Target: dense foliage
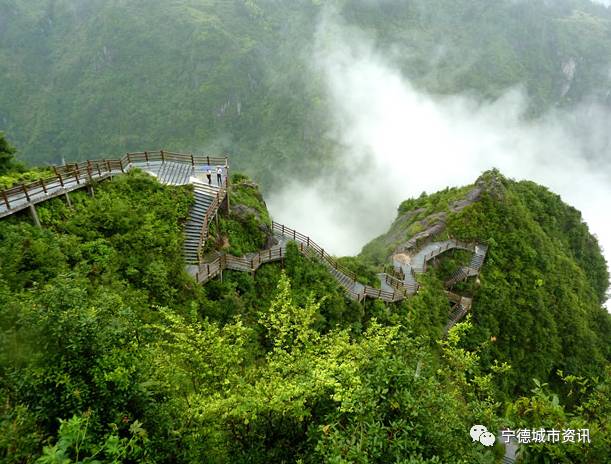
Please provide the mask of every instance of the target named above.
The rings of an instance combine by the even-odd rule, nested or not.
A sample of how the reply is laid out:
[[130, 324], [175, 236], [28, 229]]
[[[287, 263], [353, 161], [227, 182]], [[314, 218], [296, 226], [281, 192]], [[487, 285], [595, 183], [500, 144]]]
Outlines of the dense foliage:
[[[598, 344], [607, 320], [601, 314], [597, 330], [573, 317], [586, 333], [573, 332], [563, 347], [574, 354], [557, 357], [544, 346], [531, 349], [532, 361], [520, 355], [517, 346], [506, 352], [503, 340], [487, 340], [495, 307], [487, 305], [491, 292], [501, 303], [522, 280], [510, 271], [506, 279], [496, 276], [507, 255], [501, 249], [491, 252], [477, 297], [473, 322], [460, 323], [442, 340], [449, 307], [440, 281], [443, 266], [421, 277], [423, 287], [416, 297], [397, 305], [351, 302], [323, 266], [300, 255], [296, 246], [290, 246], [284, 262], [262, 266], [255, 275], [228, 271], [202, 288], [182, 271], [181, 228], [192, 200], [187, 188], [164, 187], [138, 170], [96, 186], [94, 198], [81, 191], [72, 193], [72, 210], [59, 198], [38, 206], [43, 229], [36, 228], [24, 214], [0, 222], [0, 459], [6, 463], [149, 462], [325, 462], [494, 463], [504, 454], [500, 446], [489, 449], [471, 441], [467, 430], [476, 422], [495, 430], [501, 427], [590, 427], [592, 445], [527, 446], [528, 462], [605, 462], [609, 448], [609, 375], [589, 376], [589, 367], [603, 366], [607, 355]], [[525, 217], [523, 189], [540, 198], [552, 194], [532, 184], [518, 184], [502, 179], [504, 200], [488, 197], [452, 218], [450, 226], [456, 233], [484, 235], [492, 246], [496, 228], [482, 229], [481, 208], [489, 209], [492, 224], [504, 215], [512, 221], [514, 208]], [[553, 251], [561, 256], [570, 249], [575, 261], [596, 265], [599, 255], [588, 248], [595, 245], [576, 215], [555, 199], [547, 214], [536, 214], [542, 223], [537, 229], [519, 228], [538, 240], [558, 232], [550, 218], [555, 217], [568, 236], [553, 242]], [[257, 214], [224, 219], [236, 242], [249, 247], [247, 224], [263, 226], [270, 221], [257, 188], [247, 179], [237, 175], [232, 207]], [[589, 305], [599, 300], [594, 286], [579, 287], [601, 277], [592, 270], [568, 295], [584, 310], [596, 315]], [[551, 368], [559, 368], [553, 385], [525, 380], [518, 398], [504, 389], [526, 373], [545, 379]], [[555, 297], [561, 276], [537, 286], [540, 300]], [[454, 190], [416, 200], [418, 207], [446, 204]], [[355, 258], [343, 262], [366, 276], [374, 266]], [[587, 349], [600, 351], [584, 362], [579, 349], [585, 335], [593, 337]], [[466, 258], [456, 254], [446, 268]], [[531, 308], [522, 301], [520, 311], [525, 315]], [[529, 336], [540, 333], [534, 322]], [[523, 256], [518, 246], [511, 253]]]
[[490, 244], [490, 251], [478, 291], [474, 314], [477, 330], [472, 343], [495, 337], [496, 341], [492, 356], [521, 366], [510, 375], [510, 382], [506, 387], [524, 391], [532, 378], [553, 381], [558, 369], [572, 375], [596, 376], [611, 357], [611, 319], [602, 305], [609, 282], [606, 263], [594, 238], [589, 234], [580, 214], [544, 188], [529, 182], [516, 183], [502, 178], [496, 192], [487, 191], [481, 200], [458, 214], [449, 215], [448, 228], [453, 235], [466, 239], [480, 238]]
[[20, 162], [15, 159], [16, 150], [8, 141], [2, 132], [0, 132], [0, 189], [5, 189], [13, 187], [18, 184], [26, 183], [42, 178], [50, 177], [50, 170], [46, 168], [34, 168], [28, 169]]
[[19, 179], [24, 167], [14, 159], [16, 151], [6, 138], [4, 134], [0, 131], [0, 188], [9, 188], [15, 181], [15, 179]]
[[535, 114], [553, 106], [574, 104], [588, 97], [608, 104], [611, 11], [588, 0], [523, 1], [507, 0], [419, 0], [403, 1], [335, 0], [322, 2], [317, 0], [205, 0], [90, 0], [4, 0], [0, 2], [0, 129], [10, 131], [27, 161], [42, 162], [96, 158], [129, 151], [165, 147], [172, 150], [230, 152], [236, 167], [250, 171], [268, 189], [274, 176], [287, 172], [306, 176], [320, 169], [320, 160], [332, 160], [338, 144], [330, 119], [324, 85], [314, 56], [320, 18], [331, 9], [348, 25], [363, 29], [381, 51], [400, 50], [392, 58], [416, 87], [438, 94], [468, 93], [488, 100], [517, 85], [525, 85]]
[[228, 194], [230, 207], [230, 215], [223, 215], [217, 223], [212, 224], [210, 231], [210, 238], [204, 249], [208, 251], [221, 247], [225, 251], [236, 256], [242, 256], [248, 253], [256, 252], [264, 248], [271, 242], [271, 220], [265, 203], [257, 185], [241, 174], [234, 174], [231, 179], [231, 188]]
[[[441, 221], [448, 226], [434, 239], [456, 238], [487, 243], [490, 248], [477, 287], [471, 282], [457, 286], [458, 293], [475, 295], [473, 314], [476, 324], [467, 346], [474, 347], [492, 338], [495, 342], [486, 360], [498, 359], [519, 366], [504, 378], [503, 390], [510, 394], [529, 391], [533, 377], [551, 382], [552, 386], [561, 388], [558, 369], [570, 375], [596, 376], [611, 357], [611, 321], [604, 307], [609, 281], [607, 265], [596, 240], [589, 232], [578, 211], [562, 202], [559, 196], [532, 182], [516, 182], [505, 178], [495, 170], [483, 175], [475, 185], [457, 189], [451, 189], [405, 201], [399, 208], [399, 216], [388, 233], [376, 239], [364, 248], [361, 257], [369, 262], [384, 262], [394, 249], [422, 230]], [[441, 279], [446, 278], [461, 265], [467, 265], [470, 257], [458, 252], [444, 259], [436, 271]], [[454, 208], [472, 189], [481, 189], [480, 198], [458, 212]]]

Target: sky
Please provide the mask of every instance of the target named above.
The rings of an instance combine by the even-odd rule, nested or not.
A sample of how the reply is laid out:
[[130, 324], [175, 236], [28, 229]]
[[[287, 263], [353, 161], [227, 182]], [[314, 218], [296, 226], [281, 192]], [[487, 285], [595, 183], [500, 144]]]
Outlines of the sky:
[[611, 194], [611, 114], [604, 108], [586, 104], [569, 112], [553, 111], [534, 121], [523, 117], [529, 102], [521, 88], [513, 88], [496, 101], [483, 103], [466, 96], [437, 97], [418, 91], [402, 75], [388, 54], [375, 49], [364, 34], [327, 19], [320, 26], [313, 67], [323, 76], [333, 112], [332, 134], [344, 148], [336, 169], [328, 170], [309, 182], [288, 184], [271, 195], [268, 204], [274, 218], [310, 236], [335, 255], [355, 255], [370, 240], [387, 231], [395, 217], [399, 203], [424, 191], [431, 193], [449, 186], [472, 184], [483, 171], [496, 167], [505, 175], [518, 180], [527, 179], [545, 185], [579, 210], [604, 249], [607, 260], [611, 263], [611, 216], [608, 212]]

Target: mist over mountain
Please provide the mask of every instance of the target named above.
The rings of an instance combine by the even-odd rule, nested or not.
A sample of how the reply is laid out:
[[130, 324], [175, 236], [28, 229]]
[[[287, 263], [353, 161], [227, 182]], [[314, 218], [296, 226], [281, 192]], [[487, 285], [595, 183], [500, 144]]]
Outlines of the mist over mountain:
[[[607, 309], [611, 253], [611, 12], [607, 1], [551, 0], [0, 0], [0, 463], [304, 463], [611, 463], [611, 316]], [[210, 158], [187, 154], [229, 155], [229, 165], [211, 174]], [[523, 430], [517, 448], [503, 445], [501, 434]], [[125, 152], [162, 149], [188, 154], [139, 153], [120, 158]], [[532, 430], [549, 439], [523, 441]], [[51, 168], [65, 160], [86, 162]], [[488, 427], [486, 441], [473, 434]]]
[[609, 132], [611, 93], [611, 10], [586, 0], [535, 1], [431, 0], [400, 2], [373, 0], [279, 2], [275, 1], [111, 1], [43, 0], [28, 2], [0, 1], [0, 127], [20, 150], [18, 156], [32, 164], [110, 156], [128, 151], [162, 147], [179, 151], [230, 153], [235, 167], [251, 173], [271, 195], [271, 210], [277, 217], [297, 225], [313, 224], [320, 241], [339, 253], [353, 253], [374, 236], [383, 232], [394, 216], [393, 205], [411, 195], [465, 182], [494, 165], [510, 176], [534, 179], [550, 187], [580, 209], [605, 250], [611, 250], [608, 219], [602, 214], [610, 185]]
[[268, 188], [282, 181], [282, 172], [298, 167], [304, 177], [317, 172], [320, 161], [331, 163], [342, 147], [329, 129], [329, 107], [323, 73], [313, 65], [320, 21], [332, 8], [346, 25], [365, 32], [374, 45], [417, 90], [439, 95], [466, 94], [478, 100], [492, 101], [519, 85], [528, 96], [527, 113], [530, 118], [555, 107], [571, 107], [586, 99], [608, 105], [610, 96], [610, 10], [585, 0], [535, 1], [531, 2], [468, 0], [363, 1], [290, 1], [116, 0], [112, 1], [40, 0], [28, 2], [4, 0], [0, 1], [0, 128], [10, 135], [22, 158], [31, 162], [57, 162], [163, 146], [173, 150], [230, 152], [238, 168], [250, 170]]
[[371, 35], [358, 28], [348, 26], [335, 12], [325, 17], [319, 25], [314, 63], [323, 75], [330, 104], [334, 134], [339, 145], [335, 168], [322, 171], [315, 180], [290, 183], [282, 189], [274, 191], [270, 199], [270, 208], [282, 221], [314, 230], [313, 235], [330, 249], [343, 254], [354, 254], [372, 237], [384, 232], [395, 215], [394, 205], [404, 199], [450, 186], [461, 186], [482, 171], [495, 167], [514, 178], [534, 180], [548, 186], [581, 211], [611, 261], [611, 222], [605, 206], [611, 197], [611, 110], [604, 104], [588, 99], [570, 107], [548, 109], [535, 119], [526, 117], [532, 101], [523, 85], [514, 87], [490, 102], [470, 95], [436, 95], [416, 87], [400, 70], [400, 59], [392, 50], [376, 47]]

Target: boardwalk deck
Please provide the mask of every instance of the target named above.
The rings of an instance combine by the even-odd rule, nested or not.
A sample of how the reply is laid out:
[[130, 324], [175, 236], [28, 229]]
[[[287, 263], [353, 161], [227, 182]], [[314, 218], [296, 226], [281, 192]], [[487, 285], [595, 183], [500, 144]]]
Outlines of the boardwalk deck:
[[[183, 251], [186, 264], [199, 264], [202, 245], [207, 237], [209, 222], [217, 211], [226, 193], [228, 159], [218, 157], [198, 156], [159, 151], [127, 154], [124, 158], [115, 160], [99, 160], [54, 167], [55, 176], [50, 178], [11, 188], [0, 192], [0, 218], [9, 216], [43, 202], [85, 187], [91, 187], [94, 183], [123, 174], [135, 168], [140, 169], [157, 178], [160, 183], [173, 186], [193, 184], [195, 201], [184, 230], [185, 240]], [[220, 165], [223, 170], [221, 186], [216, 184], [216, 170]], [[209, 186], [204, 180], [209, 169], [213, 174], [214, 183]]]
[[[201, 254], [202, 245], [208, 237], [209, 225], [227, 194], [228, 158], [188, 155], [164, 151], [130, 153], [118, 160], [97, 160], [54, 167], [55, 176], [5, 190], [0, 192], [0, 218], [9, 216], [27, 208], [33, 208], [39, 203], [127, 172], [132, 169], [138, 168], [157, 178], [162, 184], [171, 185], [193, 184], [195, 201], [184, 229], [185, 238], [183, 252], [188, 271], [202, 284], [222, 273], [224, 269], [253, 272], [262, 264], [283, 259], [289, 242], [295, 242], [303, 255], [317, 260], [324, 265], [350, 298], [361, 301], [367, 298], [380, 299], [387, 302], [397, 302], [416, 294], [419, 287], [415, 274], [426, 272], [429, 261], [451, 249], [465, 249], [474, 253], [470, 264], [460, 269], [446, 284], [446, 289], [471, 276], [478, 275], [486, 255], [487, 247], [481, 244], [466, 243], [456, 240], [428, 243], [406, 261], [394, 260], [395, 274], [379, 273], [380, 289], [360, 283], [354, 274], [343, 266], [310, 238], [281, 224], [272, 223], [273, 231], [278, 240], [278, 246], [239, 258], [224, 254], [208, 261], [203, 261]], [[462, 318], [471, 307], [471, 299], [460, 296], [451, 310], [448, 328]], [[216, 185], [216, 170], [220, 166], [223, 170], [221, 185]], [[206, 175], [209, 171], [213, 179], [209, 182]]]

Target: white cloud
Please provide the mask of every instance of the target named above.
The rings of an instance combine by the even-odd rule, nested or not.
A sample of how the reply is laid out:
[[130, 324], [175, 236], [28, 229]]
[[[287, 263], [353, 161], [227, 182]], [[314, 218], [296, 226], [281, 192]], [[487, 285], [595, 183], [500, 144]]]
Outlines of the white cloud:
[[417, 91], [389, 61], [375, 52], [366, 39], [359, 34], [327, 22], [321, 27], [316, 63], [325, 80], [334, 113], [336, 137], [345, 148], [339, 168], [309, 182], [285, 186], [270, 197], [269, 206], [276, 219], [309, 235], [335, 254], [355, 254], [368, 241], [387, 230], [401, 201], [421, 193], [472, 183], [482, 171], [496, 167], [509, 177], [533, 180], [560, 194], [565, 201], [579, 209], [606, 252], [607, 260], [611, 262], [611, 217], [608, 213], [611, 199], [611, 164], [609, 160], [611, 115], [600, 107], [584, 107], [571, 113], [553, 112], [536, 121], [528, 121], [523, 116], [527, 102], [520, 89], [514, 89], [495, 102], [482, 103], [464, 96], [436, 97]]
[[590, 0], [594, 3], [598, 3], [608, 7], [609, 6], [611, 6], [611, 0]]

